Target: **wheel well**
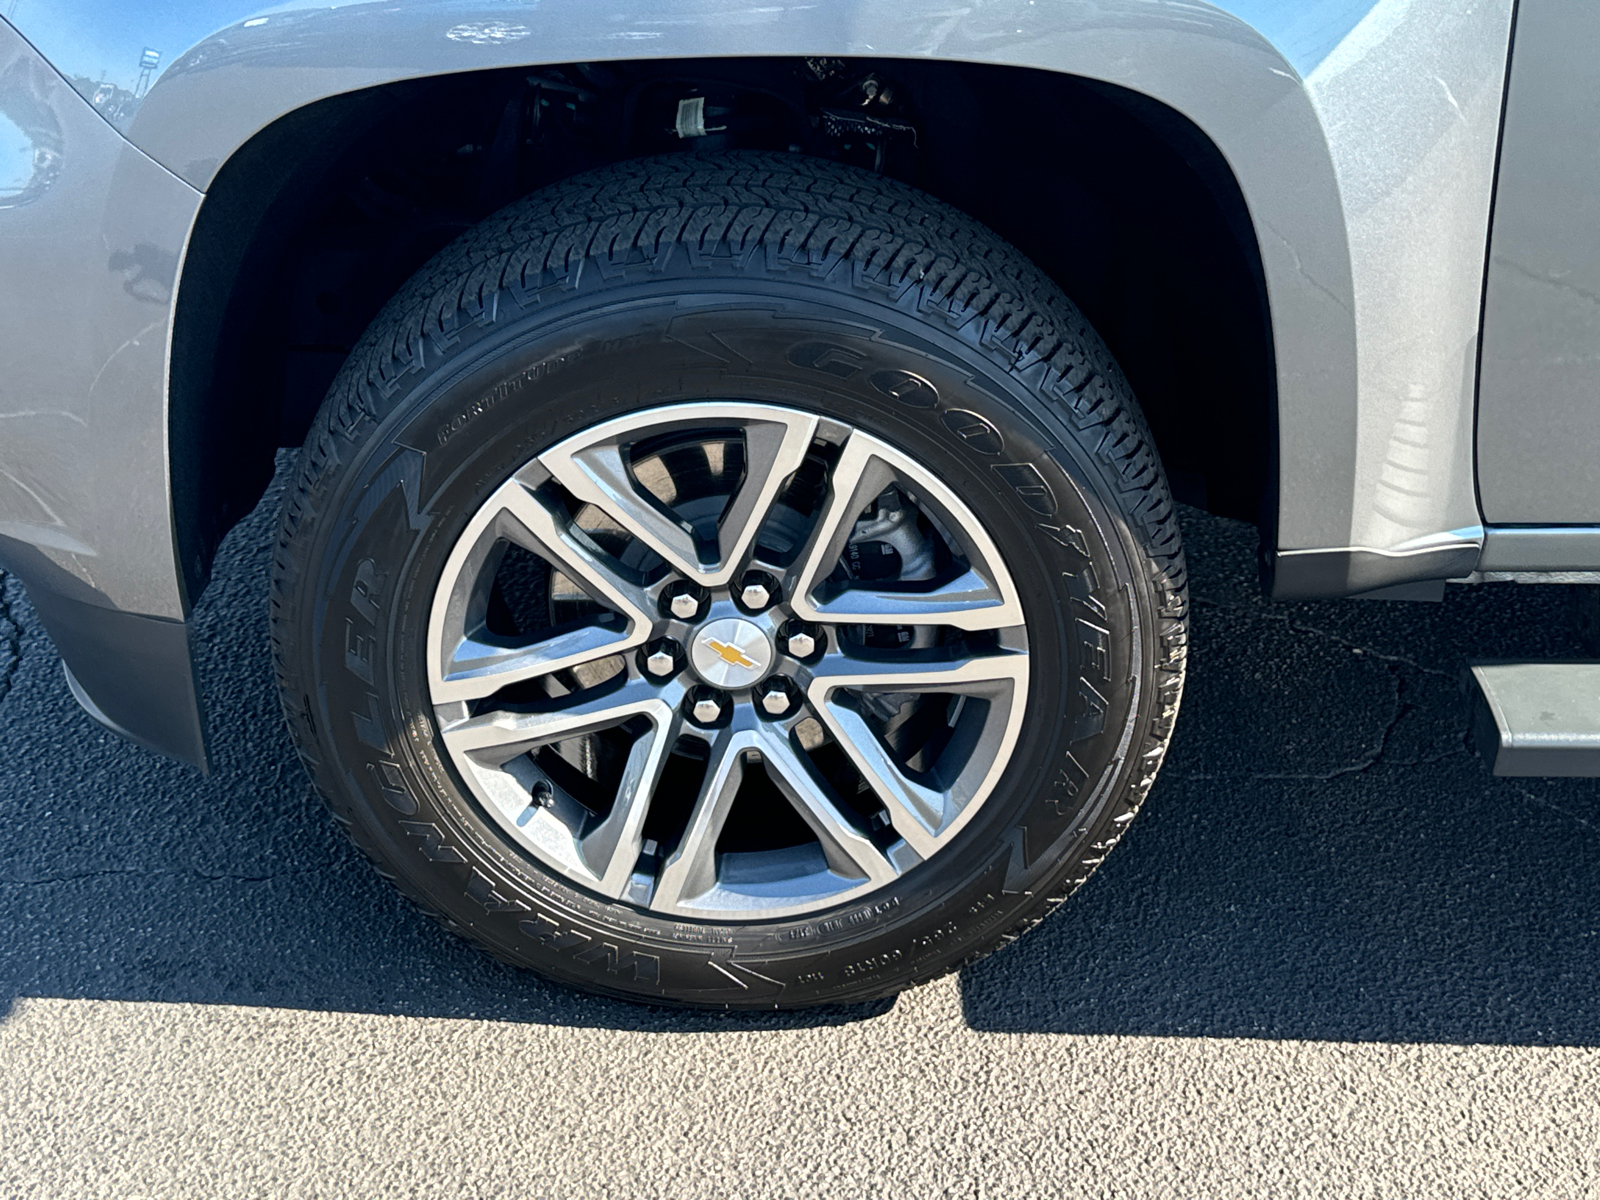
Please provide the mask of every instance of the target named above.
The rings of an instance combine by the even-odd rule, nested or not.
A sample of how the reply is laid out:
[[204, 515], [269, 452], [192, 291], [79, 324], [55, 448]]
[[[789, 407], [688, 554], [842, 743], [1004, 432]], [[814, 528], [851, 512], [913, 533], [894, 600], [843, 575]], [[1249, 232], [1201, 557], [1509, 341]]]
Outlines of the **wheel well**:
[[1270, 524], [1275, 506], [1275, 371], [1264, 277], [1253, 227], [1234, 177], [1216, 147], [1189, 120], [1154, 100], [1114, 86], [1039, 70], [919, 60], [719, 59], [593, 64], [455, 75], [391, 84], [314, 103], [273, 122], [237, 151], [219, 171], [197, 217], [185, 258], [175, 318], [170, 385], [172, 472], [179, 549], [191, 598], [203, 589], [216, 544], [264, 493], [277, 447], [299, 445], [339, 366], [390, 294], [452, 238], [515, 197], [582, 170], [642, 154], [734, 147], [785, 149], [849, 161], [899, 177], [987, 223], [1056, 280], [1108, 341], [1140, 400], [1178, 498], [1219, 513]]

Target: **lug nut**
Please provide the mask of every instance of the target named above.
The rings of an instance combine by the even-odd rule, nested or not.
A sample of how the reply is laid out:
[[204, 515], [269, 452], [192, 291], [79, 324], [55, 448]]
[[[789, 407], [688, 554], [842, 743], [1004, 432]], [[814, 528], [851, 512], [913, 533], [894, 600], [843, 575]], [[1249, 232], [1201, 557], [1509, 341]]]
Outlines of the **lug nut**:
[[822, 648], [823, 641], [821, 631], [798, 621], [793, 621], [784, 627], [782, 634], [783, 650], [795, 659], [810, 660]]
[[730, 699], [715, 688], [709, 688], [701, 682], [688, 696], [683, 703], [683, 708], [695, 725], [719, 725], [728, 713]]
[[721, 694], [712, 689], [702, 687], [693, 692], [690, 714], [695, 721], [703, 725], [713, 725], [721, 719], [725, 708], [724, 699]]
[[677, 580], [667, 586], [662, 593], [660, 603], [663, 615], [686, 621], [693, 621], [701, 614], [705, 600], [704, 590], [691, 582], [684, 580]]
[[653, 676], [664, 678], [675, 674], [678, 669], [681, 658], [681, 648], [670, 638], [659, 638], [648, 646], [644, 664], [646, 671]]
[[791, 710], [795, 702], [794, 690], [788, 680], [782, 677], [774, 677], [765, 682], [759, 691], [758, 702], [762, 710], [767, 714], [774, 717], [781, 717]]
[[778, 599], [779, 589], [777, 581], [765, 572], [748, 572], [741, 581], [739, 592], [740, 603], [745, 608], [754, 611], [764, 610]]

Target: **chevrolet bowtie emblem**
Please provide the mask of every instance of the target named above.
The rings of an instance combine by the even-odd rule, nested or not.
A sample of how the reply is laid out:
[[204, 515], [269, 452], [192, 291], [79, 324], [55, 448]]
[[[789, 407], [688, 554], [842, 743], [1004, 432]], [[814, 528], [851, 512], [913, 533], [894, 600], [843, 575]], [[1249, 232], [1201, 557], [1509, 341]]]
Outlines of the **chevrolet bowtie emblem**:
[[754, 668], [758, 665], [756, 661], [750, 658], [734, 645], [709, 638], [703, 643], [724, 661], [730, 665], [749, 669]]

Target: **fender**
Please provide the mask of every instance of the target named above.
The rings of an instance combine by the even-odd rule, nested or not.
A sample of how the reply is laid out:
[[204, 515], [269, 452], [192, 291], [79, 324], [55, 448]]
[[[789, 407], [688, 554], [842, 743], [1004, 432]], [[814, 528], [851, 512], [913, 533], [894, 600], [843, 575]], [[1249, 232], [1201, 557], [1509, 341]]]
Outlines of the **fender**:
[[[1483, 265], [1513, 0], [1464, 6], [1451, 0], [1224, 0], [1216, 4], [1162, 0], [1001, 0], [956, 11], [932, 0], [853, 4], [832, 0], [792, 7], [703, 0], [641, 6], [630, 0], [395, 0], [286, 10], [260, 7], [259, 0], [182, 0], [164, 5], [62, 0], [14, 14], [19, 30], [132, 145], [187, 187], [203, 191], [229, 156], [273, 120], [318, 99], [390, 81], [478, 69], [650, 57], [805, 55], [940, 58], [1059, 71], [1136, 90], [1182, 113], [1215, 143], [1237, 178], [1259, 240], [1272, 321], [1278, 396], [1279, 499], [1269, 565], [1275, 596], [1339, 595], [1470, 573], [1484, 538], [1474, 492], [1471, 434]], [[147, 468], [135, 487], [112, 471], [67, 519], [62, 533], [83, 541], [112, 510], [171, 514], [170, 486], [157, 494]], [[165, 375], [125, 383], [120, 424], [139, 446], [166, 439]], [[144, 596], [140, 612], [188, 612], [172, 551], [136, 568], [137, 588], [109, 576], [95, 586]], [[13, 421], [0, 469], [61, 434]]]
[[[7, 350], [0, 382], [0, 567], [18, 575], [67, 668], [68, 683], [90, 714], [115, 731], [189, 762], [205, 764], [204, 728], [190, 655], [187, 598], [174, 546], [165, 410], [166, 357], [173, 298], [189, 229], [202, 194], [129, 144], [4, 22], [0, 22], [0, 138], [10, 151], [0, 175], [0, 333]], [[19, 134], [32, 154], [15, 154]]]

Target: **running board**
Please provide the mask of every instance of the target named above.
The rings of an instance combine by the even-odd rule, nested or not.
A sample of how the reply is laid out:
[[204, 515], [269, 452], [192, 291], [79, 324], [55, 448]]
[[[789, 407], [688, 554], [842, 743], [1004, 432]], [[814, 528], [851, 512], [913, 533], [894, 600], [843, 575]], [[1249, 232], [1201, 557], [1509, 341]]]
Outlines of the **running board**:
[[1472, 698], [1472, 735], [1478, 750], [1497, 776], [1600, 777], [1600, 661], [1490, 662], [1471, 664], [1470, 673], [1475, 687]]

